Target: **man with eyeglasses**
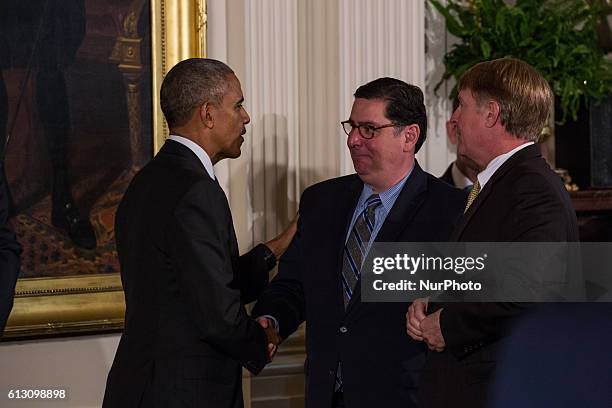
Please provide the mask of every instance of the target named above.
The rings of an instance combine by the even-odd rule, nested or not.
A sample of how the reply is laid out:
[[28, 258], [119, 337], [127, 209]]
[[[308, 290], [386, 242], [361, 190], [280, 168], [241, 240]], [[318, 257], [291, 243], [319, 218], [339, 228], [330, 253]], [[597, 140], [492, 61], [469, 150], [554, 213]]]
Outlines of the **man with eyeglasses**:
[[301, 198], [297, 233], [280, 263], [278, 274], [260, 297], [253, 313], [263, 325], [276, 325], [282, 338], [286, 338], [307, 320], [306, 340], [307, 358], [305, 366], [306, 384], [306, 408], [348, 407], [352, 408], [382, 406], [389, 408], [414, 407], [419, 374], [424, 361], [425, 345], [410, 339], [405, 332], [406, 303], [363, 303], [360, 294], [361, 264], [372, 242], [414, 241], [446, 241], [462, 211], [467, 195], [422, 170], [414, 158], [426, 137], [427, 123], [422, 91], [417, 87], [393, 78], [381, 78], [357, 88], [350, 118], [342, 123], [356, 174], [329, 180], [306, 189]]

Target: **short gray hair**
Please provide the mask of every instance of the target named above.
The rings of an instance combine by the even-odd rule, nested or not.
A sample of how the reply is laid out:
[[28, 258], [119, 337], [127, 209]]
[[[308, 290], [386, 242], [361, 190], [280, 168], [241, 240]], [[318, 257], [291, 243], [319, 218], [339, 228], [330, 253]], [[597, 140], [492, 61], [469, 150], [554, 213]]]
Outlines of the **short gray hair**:
[[199, 58], [190, 58], [176, 64], [166, 75], [161, 86], [160, 101], [162, 111], [170, 128], [184, 125], [190, 118], [194, 110], [206, 103], [221, 103], [229, 84], [229, 76], [234, 74], [233, 70], [222, 62], [213, 59]]

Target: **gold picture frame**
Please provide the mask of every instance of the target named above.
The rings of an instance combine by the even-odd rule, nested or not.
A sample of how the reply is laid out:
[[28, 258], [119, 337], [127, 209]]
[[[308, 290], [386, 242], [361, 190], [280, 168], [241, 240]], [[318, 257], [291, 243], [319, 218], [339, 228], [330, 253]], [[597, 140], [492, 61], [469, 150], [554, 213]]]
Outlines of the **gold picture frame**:
[[[21, 338], [117, 330], [122, 329], [125, 310], [124, 298], [119, 273], [71, 276], [64, 277], [24, 278], [17, 282], [14, 304], [3, 338], [7, 340]], [[206, 0], [132, 0], [129, 5], [129, 11], [122, 20], [121, 33], [117, 38], [112, 57], [119, 63], [119, 68], [126, 78], [126, 95], [129, 108], [133, 89], [138, 84], [131, 84], [129, 80], [131, 72], [139, 67], [141, 40], [137, 33], [138, 16], [143, 7], [150, 6], [151, 26], [151, 60], [153, 152], [157, 152], [169, 134], [159, 105], [159, 90], [163, 77], [169, 68], [185, 58], [204, 56], [206, 49]], [[130, 120], [130, 130], [137, 125]]]

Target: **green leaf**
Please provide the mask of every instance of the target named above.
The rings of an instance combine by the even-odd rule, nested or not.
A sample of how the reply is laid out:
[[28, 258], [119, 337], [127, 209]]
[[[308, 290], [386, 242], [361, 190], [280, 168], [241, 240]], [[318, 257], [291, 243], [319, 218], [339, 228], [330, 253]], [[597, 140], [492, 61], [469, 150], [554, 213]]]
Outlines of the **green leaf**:
[[461, 24], [450, 12], [449, 8], [444, 6], [436, 0], [430, 0], [430, 2], [445, 19], [446, 25], [447, 30], [453, 35], [458, 37], [462, 37], [465, 33], [465, 31]]
[[443, 78], [436, 88], [450, 78], [458, 79], [469, 67], [483, 60], [511, 56], [523, 59], [542, 73], [559, 99], [562, 112], [562, 120], [576, 114], [581, 98], [596, 97], [612, 93], [612, 61], [606, 60], [597, 40], [597, 29], [603, 8], [595, 2], [580, 0], [518, 0], [511, 2], [500, 0], [447, 0], [447, 6], [442, 5], [439, 0], [428, 0], [444, 18], [448, 31], [459, 38], [459, 42], [453, 45], [444, 57], [445, 71]]
[[482, 39], [480, 44], [482, 53], [485, 60], [489, 59], [491, 54], [491, 47], [489, 43], [486, 40]]

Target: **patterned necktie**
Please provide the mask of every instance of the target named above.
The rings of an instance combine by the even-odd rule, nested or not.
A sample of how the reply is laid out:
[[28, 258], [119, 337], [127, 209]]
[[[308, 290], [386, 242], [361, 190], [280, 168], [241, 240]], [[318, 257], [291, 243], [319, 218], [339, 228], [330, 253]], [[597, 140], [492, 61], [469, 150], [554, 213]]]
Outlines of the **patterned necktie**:
[[375, 225], [375, 209], [383, 203], [378, 194], [372, 194], [366, 201], [366, 206], [356, 219], [344, 249], [343, 257], [342, 276], [342, 282], [344, 303], [345, 309], [351, 299], [356, 284], [360, 277], [360, 271], [365, 254], [369, 244], [371, 235]]
[[[350, 301], [355, 287], [360, 277], [360, 271], [363, 259], [369, 244], [372, 232], [375, 226], [375, 209], [383, 203], [378, 195], [373, 193], [366, 201], [366, 206], [356, 219], [344, 249], [343, 255], [342, 278], [343, 297], [345, 310]], [[342, 391], [342, 385], [341, 362], [339, 362], [336, 373], [334, 391]]]
[[476, 181], [473, 186], [468, 197], [467, 203], [465, 209], [464, 208], [464, 212], [465, 214], [471, 205], [475, 200], [480, 191], [480, 187], [479, 180], [476, 180]]

